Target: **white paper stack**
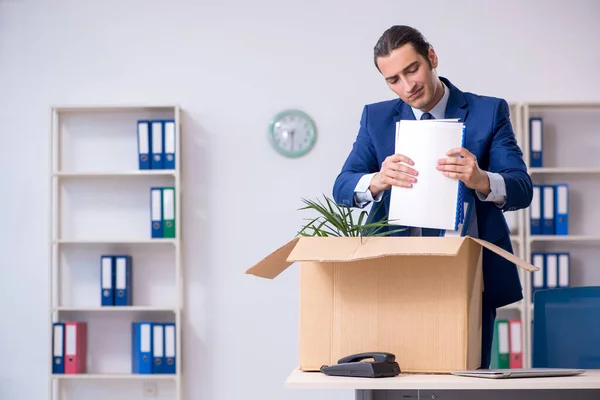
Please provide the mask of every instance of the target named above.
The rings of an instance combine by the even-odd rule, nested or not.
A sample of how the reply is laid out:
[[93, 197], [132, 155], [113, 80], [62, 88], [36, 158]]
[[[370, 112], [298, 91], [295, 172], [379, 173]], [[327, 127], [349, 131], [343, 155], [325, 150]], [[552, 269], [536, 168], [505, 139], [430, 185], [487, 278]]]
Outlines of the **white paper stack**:
[[442, 172], [436, 169], [438, 159], [447, 157], [446, 153], [453, 148], [464, 147], [464, 124], [455, 120], [439, 120], [402, 120], [397, 123], [396, 134], [395, 152], [406, 156], [415, 162], [411, 167], [418, 170], [417, 181], [412, 188], [406, 188], [393, 186], [391, 192], [389, 216], [390, 224], [402, 225], [415, 227], [441, 229], [457, 231], [463, 219], [463, 189], [461, 181], [444, 176]]

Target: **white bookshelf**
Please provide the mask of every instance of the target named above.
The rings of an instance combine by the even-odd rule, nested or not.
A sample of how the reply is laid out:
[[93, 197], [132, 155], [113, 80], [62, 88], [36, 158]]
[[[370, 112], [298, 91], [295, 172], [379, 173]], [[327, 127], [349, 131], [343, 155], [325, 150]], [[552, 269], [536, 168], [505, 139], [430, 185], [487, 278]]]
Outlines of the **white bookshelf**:
[[[114, 399], [182, 399], [182, 337], [183, 283], [181, 221], [181, 137], [180, 108], [176, 105], [99, 106], [52, 107], [50, 122], [51, 146], [49, 179], [50, 187], [49, 325], [50, 341], [48, 351], [49, 383], [49, 399], [86, 398], [92, 393], [104, 393]], [[135, 374], [131, 372], [131, 324], [136, 321], [175, 322], [175, 374]], [[138, 165], [137, 120], [170, 119], [175, 120], [175, 169], [140, 170]], [[88, 323], [86, 374], [52, 374], [53, 323], [59, 321], [83, 321]], [[100, 256], [106, 254], [126, 254], [132, 256], [132, 304], [128, 306], [102, 306], [100, 287]], [[150, 219], [150, 187], [175, 187], [175, 238], [152, 238]]]
[[[524, 217], [523, 219], [524, 210], [506, 211], [504, 215], [509, 226], [511, 241], [514, 253], [521, 258], [525, 258], [525, 249], [526, 241], [525, 236]], [[527, 303], [523, 301], [519, 301], [497, 309], [497, 319], [518, 319], [522, 321], [521, 328], [521, 337], [526, 337], [526, 324], [524, 322], [528, 311]], [[510, 117], [517, 144], [523, 149], [524, 141], [524, 137], [522, 119], [522, 108], [520, 103], [513, 102], [509, 102]], [[526, 283], [526, 271], [519, 269], [519, 276], [523, 287]]]
[[[596, 205], [600, 190], [600, 142], [598, 135], [597, 121], [600, 117], [600, 103], [553, 103], [529, 102], [522, 104], [522, 122], [524, 136], [523, 147], [524, 157], [534, 184], [544, 184], [567, 183], [569, 187], [568, 198], [569, 234], [564, 236], [558, 235], [531, 235], [530, 222], [530, 208], [524, 210], [522, 223], [525, 228], [525, 253], [523, 258], [531, 262], [531, 254], [537, 251], [562, 252], [570, 252], [570, 286], [593, 286], [600, 285], [600, 271], [595, 264], [600, 252], [600, 217]], [[529, 117], [543, 117], [543, 167], [530, 167]], [[530, 367], [532, 362], [532, 329], [533, 309], [531, 291], [531, 274], [527, 274], [524, 287], [526, 310], [525, 316], [524, 367]]]

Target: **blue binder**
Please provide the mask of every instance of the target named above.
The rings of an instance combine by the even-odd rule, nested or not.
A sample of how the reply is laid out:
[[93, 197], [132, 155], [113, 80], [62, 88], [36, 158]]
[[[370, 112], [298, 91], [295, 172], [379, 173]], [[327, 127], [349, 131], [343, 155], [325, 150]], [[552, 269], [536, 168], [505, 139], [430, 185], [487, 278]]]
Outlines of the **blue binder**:
[[558, 255], [553, 252], [545, 253], [545, 282], [544, 289], [556, 289], [558, 286]]
[[543, 211], [542, 220], [542, 235], [555, 235], [555, 205], [555, 191], [553, 185], [543, 185], [542, 188], [543, 192], [542, 199], [542, 207]]
[[100, 264], [101, 284], [101, 306], [112, 306], [115, 304], [114, 293], [115, 284], [114, 265], [114, 258], [110, 255], [102, 255]]
[[[457, 231], [460, 225], [464, 223], [465, 219], [465, 211], [464, 207], [465, 197], [465, 186], [463, 182], [459, 180], [458, 185], [458, 191], [456, 208], [455, 219], [455, 223], [454, 230]], [[463, 148], [466, 147], [466, 134], [465, 136], [466, 129], [466, 125], [462, 123], [462, 128], [461, 145]]]
[[542, 229], [541, 225], [542, 219], [542, 190], [540, 185], [533, 185], [533, 194], [532, 201], [530, 207], [530, 233], [533, 235], [538, 235], [542, 233]]
[[570, 252], [557, 252], [558, 260], [558, 287], [563, 288], [570, 287]]
[[52, 374], [64, 374], [64, 365], [65, 343], [65, 336], [64, 323], [60, 322], [55, 322], [53, 325], [53, 343], [52, 350], [53, 354], [52, 369]]
[[129, 255], [114, 255], [115, 281], [115, 306], [132, 306], [132, 257]]
[[131, 360], [132, 362], [132, 373], [137, 374], [152, 374], [152, 322], [132, 322], [132, 344], [131, 346], [132, 354]]
[[153, 330], [152, 334], [153, 338], [152, 343], [153, 361], [152, 372], [155, 374], [165, 374], [165, 366], [166, 362], [165, 355], [164, 327], [164, 323], [154, 323], [152, 328]]
[[568, 226], [569, 217], [568, 219], [568, 206], [569, 202], [568, 189], [568, 184], [557, 184], [555, 187], [555, 235], [568, 235], [569, 231]]
[[150, 208], [151, 230], [151, 238], [163, 238], [163, 217], [162, 194], [162, 187], [150, 187]]
[[164, 134], [164, 169], [175, 169], [176, 149], [176, 128], [174, 120], [163, 120]]
[[151, 169], [164, 169], [164, 126], [162, 120], [152, 120], [150, 124], [151, 128]]
[[530, 139], [530, 167], [543, 167], [543, 122], [542, 118], [537, 117], [533, 117], [529, 119]]
[[536, 291], [545, 289], [546, 276], [545, 269], [546, 260], [545, 253], [541, 252], [534, 252], [531, 256], [531, 264], [532, 264], [540, 269], [537, 271], [533, 271], [531, 277], [531, 300], [533, 301]]
[[164, 323], [164, 333], [165, 343], [164, 347], [165, 355], [165, 373], [170, 374], [176, 374], [176, 331], [174, 323]]
[[138, 165], [140, 170], [146, 170], [151, 169], [150, 151], [150, 147], [151, 135], [149, 121], [145, 120], [139, 120], [137, 123], [137, 133], [138, 155]]

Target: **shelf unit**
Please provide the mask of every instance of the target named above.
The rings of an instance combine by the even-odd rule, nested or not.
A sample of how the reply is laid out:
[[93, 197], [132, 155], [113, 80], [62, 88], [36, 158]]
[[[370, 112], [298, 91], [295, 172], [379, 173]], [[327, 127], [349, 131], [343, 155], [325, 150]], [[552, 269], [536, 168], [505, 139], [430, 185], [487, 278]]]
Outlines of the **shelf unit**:
[[[148, 396], [182, 400], [182, 332], [183, 288], [181, 209], [181, 111], [178, 105], [147, 105], [105, 106], [52, 106], [50, 120], [51, 146], [50, 162], [49, 303], [49, 399], [87, 398], [98, 385], [112, 397], [118, 394], [130, 399]], [[133, 321], [175, 322], [175, 374], [131, 374], [131, 325]], [[137, 120], [169, 119], [175, 121], [175, 169], [140, 170], [138, 166]], [[88, 323], [87, 353], [87, 372], [76, 374], [53, 374], [53, 323], [58, 321], [82, 321]], [[100, 257], [105, 254], [126, 254], [132, 256], [132, 306], [101, 306], [100, 275]], [[150, 188], [157, 186], [174, 187], [175, 238], [152, 238], [150, 219]], [[94, 389], [93, 382], [100, 382]]]
[[[557, 103], [527, 102], [521, 104], [522, 123], [524, 139], [522, 146], [525, 161], [534, 184], [546, 184], [565, 183], [569, 185], [568, 199], [569, 235], [532, 235], [530, 227], [531, 207], [524, 210], [521, 223], [524, 227], [525, 239], [525, 248], [524, 259], [531, 262], [532, 254], [537, 251], [559, 252], [567, 251], [571, 254], [570, 269], [570, 278], [571, 286], [585, 286], [600, 285], [600, 273], [594, 264], [597, 258], [600, 241], [600, 213], [596, 213], [595, 200], [600, 193], [600, 141], [598, 141], [597, 121], [600, 116], [600, 103]], [[523, 347], [524, 367], [532, 367], [532, 336], [533, 308], [531, 291], [532, 274], [526, 274], [524, 286], [525, 318], [526, 334]], [[530, 142], [529, 121], [530, 117], [543, 117], [543, 167], [530, 167]]]

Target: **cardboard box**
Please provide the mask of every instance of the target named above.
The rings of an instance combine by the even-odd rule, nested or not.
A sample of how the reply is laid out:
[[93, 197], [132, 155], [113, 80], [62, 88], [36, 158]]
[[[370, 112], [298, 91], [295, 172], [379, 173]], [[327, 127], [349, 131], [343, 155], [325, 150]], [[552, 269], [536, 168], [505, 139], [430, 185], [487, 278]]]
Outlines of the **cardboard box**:
[[334, 364], [342, 357], [363, 352], [384, 351], [394, 353], [403, 373], [448, 373], [456, 370], [475, 369], [480, 366], [481, 340], [481, 306], [483, 286], [481, 259], [483, 246], [530, 272], [538, 269], [514, 255], [488, 242], [468, 237], [296, 237], [249, 269], [245, 273], [265, 278], [273, 279], [295, 262], [300, 262], [299, 370], [318, 371], [321, 366]]

